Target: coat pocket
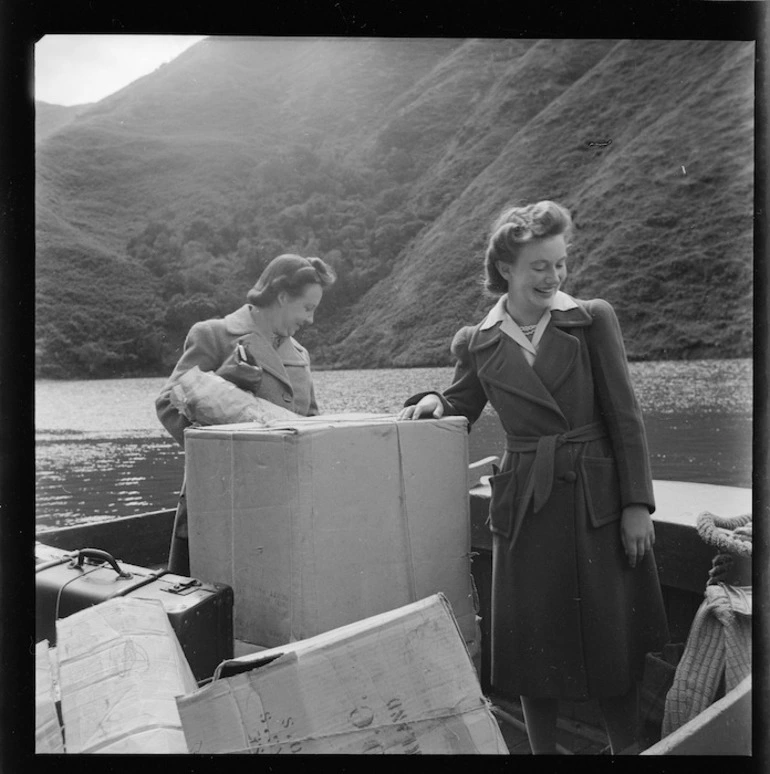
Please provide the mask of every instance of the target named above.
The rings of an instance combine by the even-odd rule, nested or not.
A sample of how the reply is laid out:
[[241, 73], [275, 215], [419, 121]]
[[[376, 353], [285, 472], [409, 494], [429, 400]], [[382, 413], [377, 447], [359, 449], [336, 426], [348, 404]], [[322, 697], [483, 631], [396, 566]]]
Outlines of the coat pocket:
[[513, 528], [513, 513], [516, 490], [516, 481], [514, 468], [494, 475], [489, 480], [491, 492], [489, 519], [490, 531], [507, 538], [511, 536]]
[[620, 519], [621, 511], [620, 489], [615, 462], [612, 458], [584, 456], [581, 461], [585, 491], [586, 505], [590, 521], [595, 528]]

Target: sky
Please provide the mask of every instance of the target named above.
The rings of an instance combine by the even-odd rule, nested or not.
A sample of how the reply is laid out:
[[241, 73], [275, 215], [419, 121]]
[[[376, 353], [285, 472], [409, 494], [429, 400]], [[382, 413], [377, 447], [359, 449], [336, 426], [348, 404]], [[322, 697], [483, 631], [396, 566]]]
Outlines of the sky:
[[45, 35], [35, 46], [35, 99], [57, 105], [70, 106], [95, 102], [121, 89], [138, 78], [153, 71], [163, 64], [170, 61], [205, 36], [183, 35], [57, 35]]

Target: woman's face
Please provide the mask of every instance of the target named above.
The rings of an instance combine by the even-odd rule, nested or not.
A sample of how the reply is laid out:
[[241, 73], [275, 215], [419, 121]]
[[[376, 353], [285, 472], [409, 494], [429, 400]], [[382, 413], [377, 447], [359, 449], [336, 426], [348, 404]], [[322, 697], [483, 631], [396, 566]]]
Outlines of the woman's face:
[[281, 311], [279, 316], [277, 334], [283, 336], [293, 336], [303, 326], [312, 324], [314, 319], [314, 312], [320, 303], [323, 293], [321, 284], [313, 283], [305, 286], [303, 293], [299, 296], [293, 297], [285, 293], [279, 295], [279, 307]]
[[498, 262], [497, 267], [501, 274], [508, 282], [508, 297], [509, 305], [521, 324], [535, 323], [550, 306], [557, 291], [567, 276], [566, 262], [567, 252], [565, 240], [563, 234], [527, 243], [521, 248], [517, 261], [513, 264]]

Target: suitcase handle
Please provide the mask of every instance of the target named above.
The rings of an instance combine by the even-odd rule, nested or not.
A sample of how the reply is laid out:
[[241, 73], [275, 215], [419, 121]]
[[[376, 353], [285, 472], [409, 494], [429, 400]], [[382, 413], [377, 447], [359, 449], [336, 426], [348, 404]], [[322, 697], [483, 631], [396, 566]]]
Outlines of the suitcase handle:
[[117, 562], [113, 556], [107, 552], [99, 549], [87, 548], [77, 550], [77, 556], [73, 558], [70, 567], [82, 568], [84, 558], [97, 559], [110, 564], [120, 578], [132, 578], [131, 573], [121, 570]]

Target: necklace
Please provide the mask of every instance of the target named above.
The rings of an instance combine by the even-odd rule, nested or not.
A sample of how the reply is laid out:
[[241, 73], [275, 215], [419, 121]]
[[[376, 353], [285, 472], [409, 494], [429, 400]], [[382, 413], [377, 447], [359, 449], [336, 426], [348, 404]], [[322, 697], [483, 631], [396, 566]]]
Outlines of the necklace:
[[537, 323], [532, 325], [523, 325], [519, 326], [526, 337], [531, 339], [537, 327]]

